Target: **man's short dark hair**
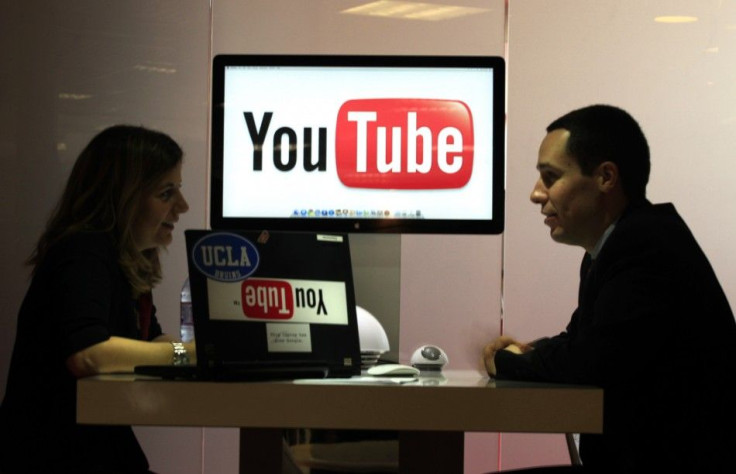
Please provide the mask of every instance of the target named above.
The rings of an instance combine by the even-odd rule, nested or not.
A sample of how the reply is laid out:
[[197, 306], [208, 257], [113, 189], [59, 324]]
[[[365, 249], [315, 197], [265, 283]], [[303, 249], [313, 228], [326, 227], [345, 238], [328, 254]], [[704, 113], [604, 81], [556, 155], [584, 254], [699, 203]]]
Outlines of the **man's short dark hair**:
[[589, 177], [600, 163], [607, 161], [615, 163], [618, 167], [623, 190], [631, 202], [645, 199], [650, 170], [650, 159], [648, 143], [639, 125], [632, 116], [622, 109], [607, 105], [592, 105], [568, 113], [554, 121], [547, 128], [547, 133], [562, 128], [570, 132], [566, 149], [567, 153], [576, 159], [583, 173]]

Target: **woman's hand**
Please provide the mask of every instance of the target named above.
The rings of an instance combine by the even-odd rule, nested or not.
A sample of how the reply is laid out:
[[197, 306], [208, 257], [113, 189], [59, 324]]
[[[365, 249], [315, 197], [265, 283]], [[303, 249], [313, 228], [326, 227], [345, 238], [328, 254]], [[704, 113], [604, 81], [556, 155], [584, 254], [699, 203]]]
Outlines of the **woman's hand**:
[[[139, 365], [164, 365], [173, 363], [173, 349], [170, 337], [161, 337], [152, 342], [116, 337], [112, 337], [105, 341], [86, 348], [68, 357], [66, 361], [67, 369], [77, 378], [106, 373], [123, 372], [132, 373], [135, 367]], [[196, 363], [196, 351], [194, 342], [184, 343], [191, 363]]]

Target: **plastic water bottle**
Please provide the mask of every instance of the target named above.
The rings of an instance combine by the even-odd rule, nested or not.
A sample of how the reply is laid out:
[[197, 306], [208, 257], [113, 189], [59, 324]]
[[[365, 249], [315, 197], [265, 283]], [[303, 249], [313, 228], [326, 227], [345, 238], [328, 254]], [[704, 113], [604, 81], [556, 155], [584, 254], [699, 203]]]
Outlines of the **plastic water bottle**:
[[192, 311], [191, 295], [189, 279], [187, 278], [182, 286], [180, 304], [180, 334], [182, 342], [188, 342], [194, 340], [193, 312]]

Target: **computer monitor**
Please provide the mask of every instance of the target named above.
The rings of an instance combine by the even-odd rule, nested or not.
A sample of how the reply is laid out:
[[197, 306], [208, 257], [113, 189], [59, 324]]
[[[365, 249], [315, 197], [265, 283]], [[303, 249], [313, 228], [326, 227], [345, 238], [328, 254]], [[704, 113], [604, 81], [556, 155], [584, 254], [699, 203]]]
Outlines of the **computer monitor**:
[[501, 57], [452, 56], [227, 55], [218, 55], [213, 59], [210, 220], [211, 228], [411, 233], [464, 234], [499, 234], [504, 228], [505, 145], [505, 63]]

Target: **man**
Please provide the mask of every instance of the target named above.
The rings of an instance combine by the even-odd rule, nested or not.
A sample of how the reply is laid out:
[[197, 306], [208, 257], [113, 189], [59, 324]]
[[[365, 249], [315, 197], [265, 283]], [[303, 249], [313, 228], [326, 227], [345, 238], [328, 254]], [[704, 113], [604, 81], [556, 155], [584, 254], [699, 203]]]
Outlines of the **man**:
[[488, 374], [498, 378], [594, 385], [604, 388], [604, 423], [602, 435], [581, 434], [580, 452], [585, 472], [665, 472], [668, 467], [680, 472], [731, 472], [736, 466], [736, 325], [732, 311], [709, 262], [672, 204], [653, 205], [645, 199], [650, 167], [648, 144], [638, 124], [627, 112], [611, 106], [595, 105], [570, 112], [551, 124], [541, 144], [537, 164], [539, 175], [530, 199], [539, 206], [554, 241], [584, 248], [578, 304], [564, 333], [526, 344], [504, 335], [484, 347], [483, 358]]

